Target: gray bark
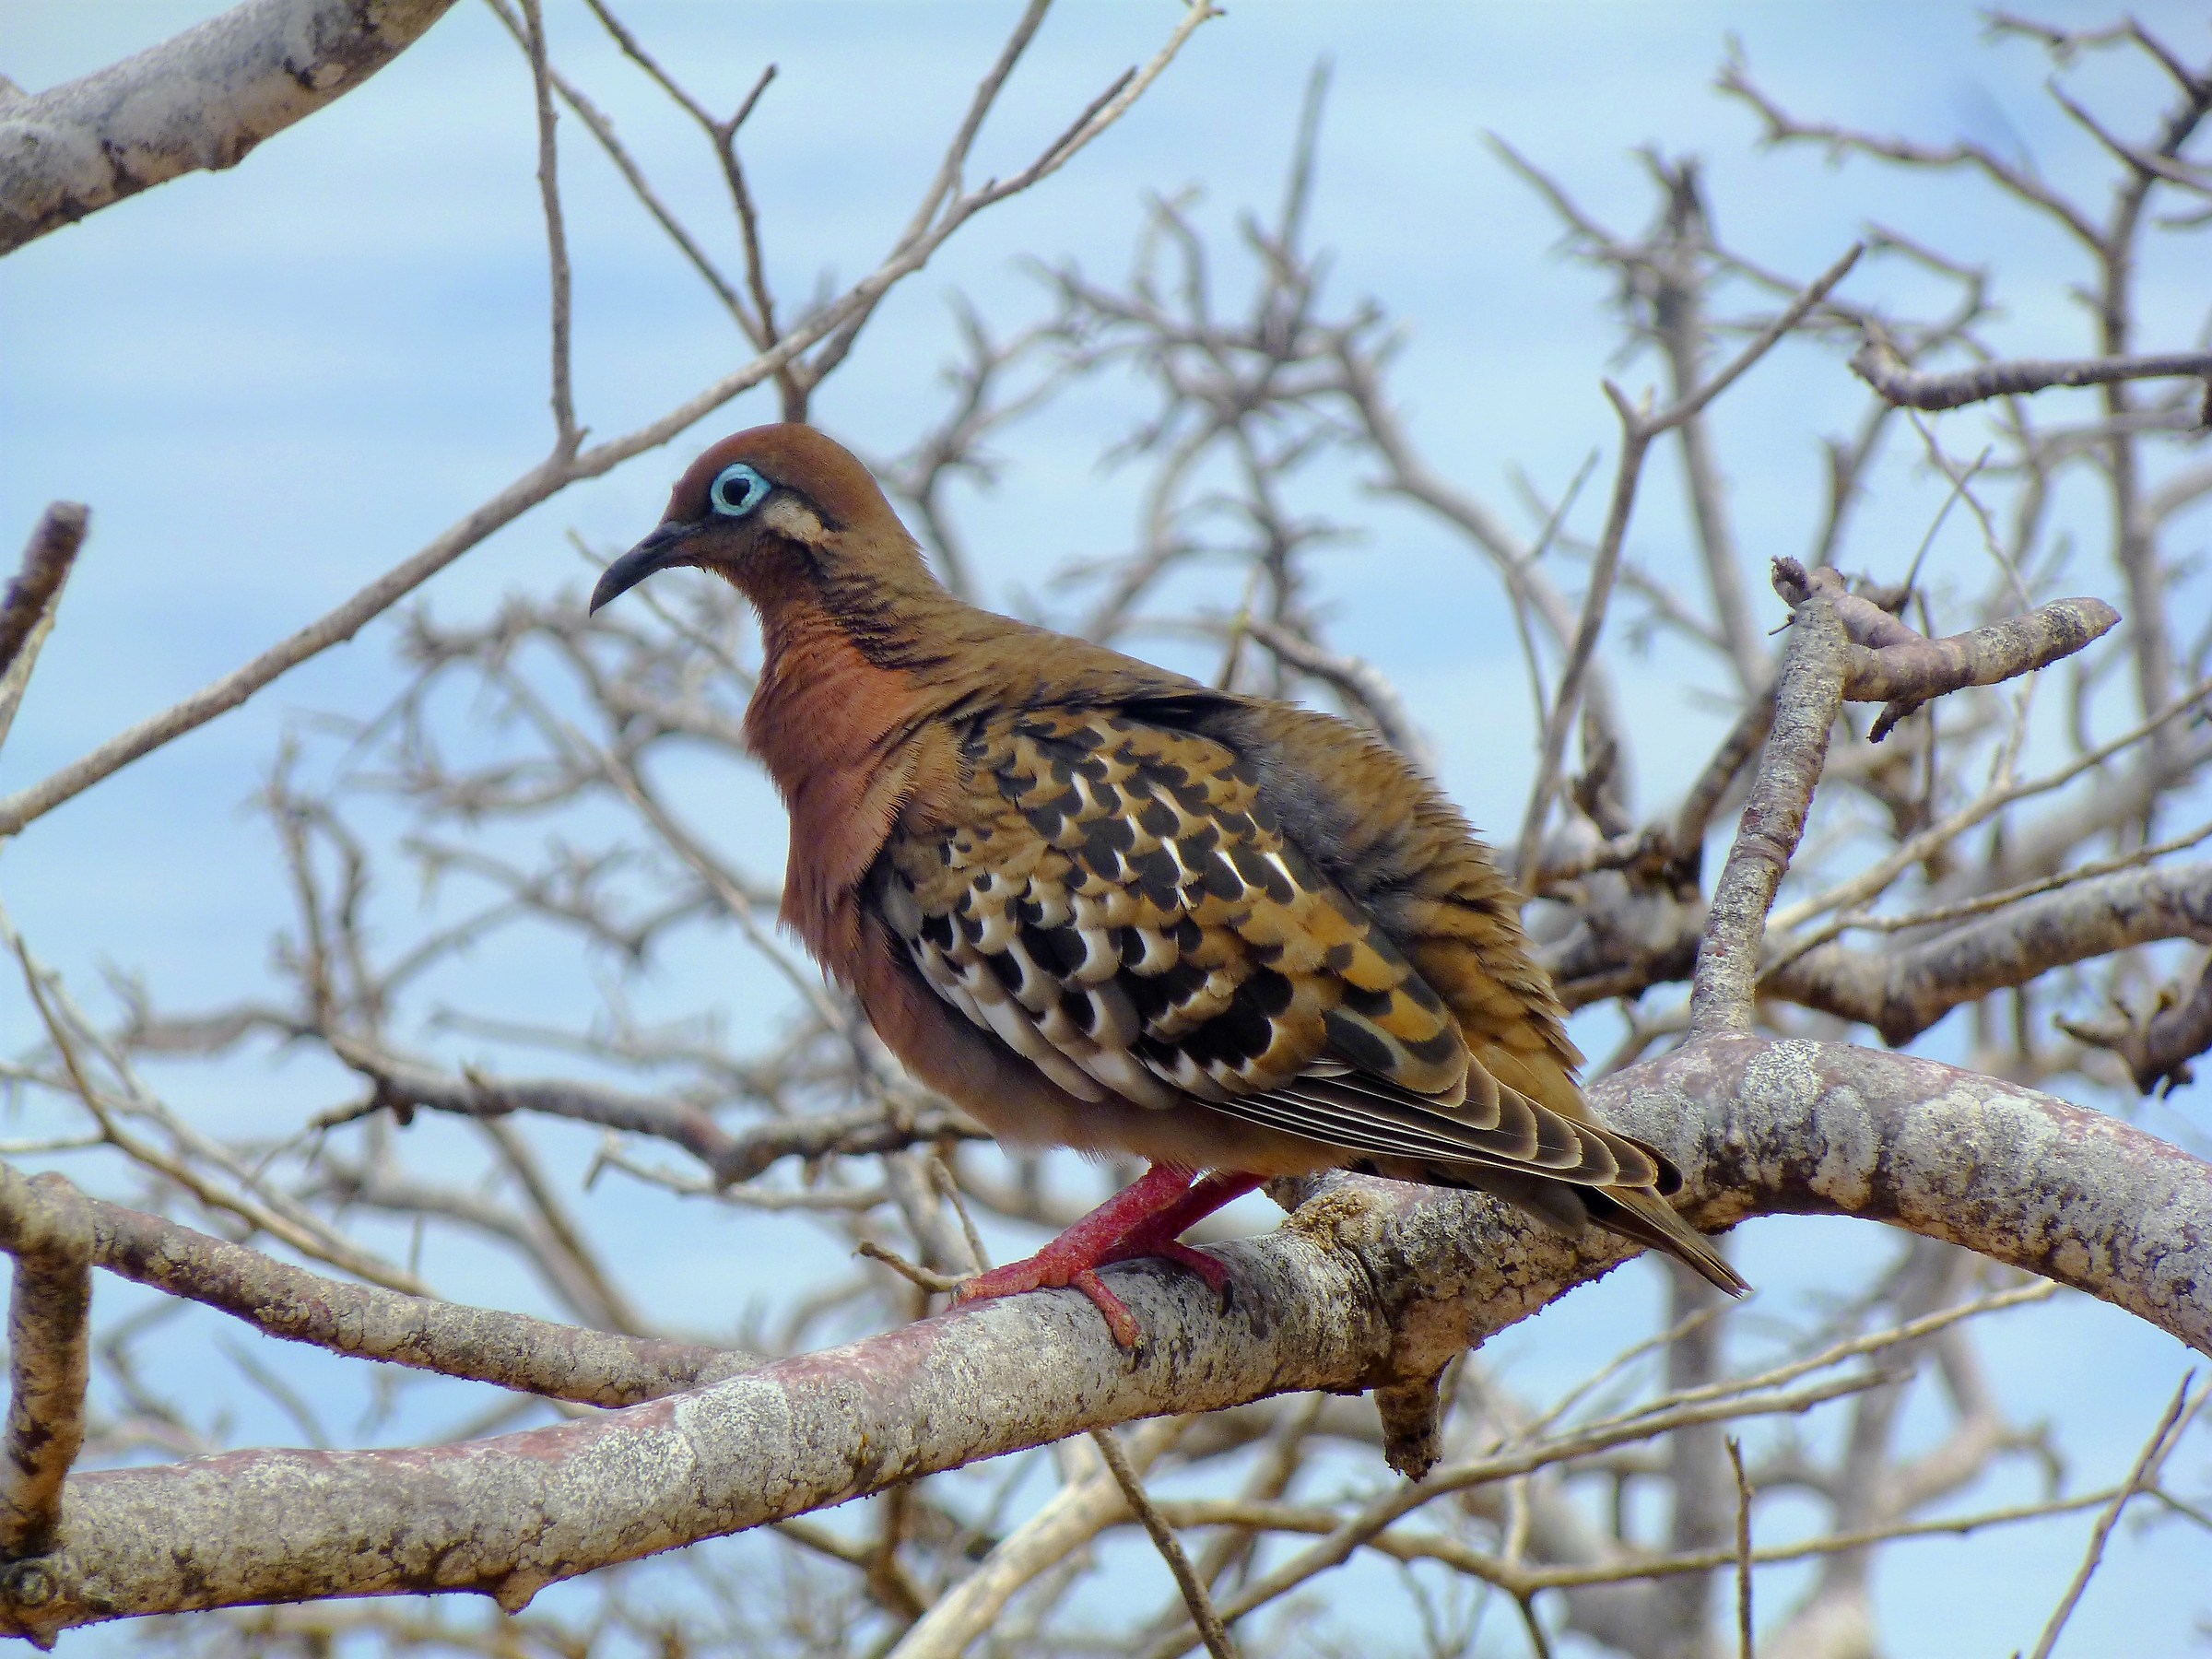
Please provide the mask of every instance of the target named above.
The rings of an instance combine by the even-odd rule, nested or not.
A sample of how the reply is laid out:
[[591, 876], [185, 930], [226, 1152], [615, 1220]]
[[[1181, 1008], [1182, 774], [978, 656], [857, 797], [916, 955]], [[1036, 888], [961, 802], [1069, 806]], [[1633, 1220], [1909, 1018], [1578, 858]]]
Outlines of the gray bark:
[[[796, 1358], [601, 1418], [465, 1444], [388, 1452], [248, 1451], [158, 1467], [85, 1473], [67, 1482], [60, 1549], [0, 1571], [0, 1627], [42, 1639], [72, 1625], [132, 1614], [347, 1594], [468, 1589], [516, 1608], [553, 1580], [846, 1500], [921, 1476], [1140, 1417], [1220, 1407], [1285, 1392], [1385, 1386], [1404, 1396], [1461, 1351], [1627, 1259], [1618, 1241], [1538, 1231], [1490, 1200], [1344, 1176], [1323, 1182], [1275, 1235], [1225, 1247], [1239, 1289], [1228, 1312], [1192, 1277], [1152, 1264], [1112, 1270], [1152, 1340], [1134, 1365], [1081, 1296], [1066, 1290], [977, 1304], [842, 1347]], [[1999, 1080], [1901, 1054], [1726, 1035], [1703, 1040], [1597, 1085], [1593, 1095], [1608, 1119], [1665, 1147], [1689, 1172], [1697, 1218], [1711, 1227], [1773, 1212], [1853, 1214], [1959, 1243], [2098, 1295], [2212, 1354], [2212, 1166], [2116, 1120]]]
[[37, 94], [0, 97], [0, 255], [146, 189], [188, 172], [232, 167], [263, 140], [350, 91], [420, 37], [453, 0], [249, 0], [156, 46], [91, 75]]

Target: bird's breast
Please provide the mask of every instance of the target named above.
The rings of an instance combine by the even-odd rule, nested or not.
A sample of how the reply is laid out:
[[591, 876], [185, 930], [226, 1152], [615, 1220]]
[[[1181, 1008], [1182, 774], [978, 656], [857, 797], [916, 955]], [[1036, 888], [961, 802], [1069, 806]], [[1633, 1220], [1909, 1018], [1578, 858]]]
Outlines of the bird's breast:
[[850, 985], [862, 943], [857, 909], [859, 889], [912, 788], [918, 759], [914, 733], [923, 696], [910, 675], [872, 663], [825, 615], [767, 618], [768, 661], [745, 722], [747, 743], [768, 770], [788, 808], [791, 832], [782, 915], [830, 975]]

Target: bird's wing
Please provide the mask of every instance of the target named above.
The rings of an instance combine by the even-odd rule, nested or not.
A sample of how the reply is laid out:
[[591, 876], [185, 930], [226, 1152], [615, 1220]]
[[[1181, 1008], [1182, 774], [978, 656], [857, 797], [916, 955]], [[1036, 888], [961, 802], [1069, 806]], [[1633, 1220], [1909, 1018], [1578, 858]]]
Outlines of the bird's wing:
[[1488, 1165], [1595, 1185], [1655, 1185], [1662, 1165], [1639, 1144], [1548, 1108], [1500, 1083], [1473, 1060], [1456, 1018], [1380, 926], [1287, 839], [1251, 764], [1220, 742], [1101, 710], [1034, 710], [976, 720], [961, 735], [962, 784], [948, 799], [913, 805], [900, 819], [876, 866], [869, 898], [935, 992], [1076, 1097], [1168, 1109], [1188, 1100], [1306, 1138], [1374, 1154]]

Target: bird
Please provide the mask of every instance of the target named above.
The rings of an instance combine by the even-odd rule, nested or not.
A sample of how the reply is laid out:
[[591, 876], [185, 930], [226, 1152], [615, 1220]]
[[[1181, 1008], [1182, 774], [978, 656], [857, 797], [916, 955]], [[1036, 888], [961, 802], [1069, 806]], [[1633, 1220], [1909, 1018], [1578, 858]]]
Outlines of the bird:
[[789, 809], [790, 849], [780, 917], [910, 1073], [1010, 1145], [1145, 1159], [1147, 1172], [1031, 1256], [966, 1278], [956, 1301], [1070, 1286], [1090, 1298], [1123, 1348], [1141, 1348], [1143, 1330], [1098, 1269], [1145, 1255], [1167, 1258], [1231, 1296], [1225, 1265], [1179, 1240], [1197, 1220], [1270, 1179], [1336, 1169], [1498, 1196], [1571, 1233], [1592, 1225], [1663, 1252], [1732, 1295], [1749, 1287], [1675, 1208], [1683, 1175], [1658, 1149], [1599, 1122], [1582, 1091], [1562, 1007], [1519, 922], [1520, 898], [1454, 804], [1380, 737], [1327, 712], [1217, 687], [969, 604], [943, 586], [865, 464], [815, 427], [786, 422], [742, 430], [708, 447], [677, 481], [659, 525], [605, 568], [588, 601], [594, 613], [657, 571], [701, 568], [735, 584], [759, 614], [764, 655], [743, 732]]

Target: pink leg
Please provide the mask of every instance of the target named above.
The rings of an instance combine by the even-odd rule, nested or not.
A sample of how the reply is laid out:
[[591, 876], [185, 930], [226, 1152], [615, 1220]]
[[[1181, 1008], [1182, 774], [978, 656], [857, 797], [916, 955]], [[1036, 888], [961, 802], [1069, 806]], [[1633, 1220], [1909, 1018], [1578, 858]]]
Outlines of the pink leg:
[[1218, 1262], [1175, 1242], [1176, 1235], [1206, 1215], [1259, 1184], [1258, 1178], [1218, 1173], [1194, 1183], [1194, 1171], [1158, 1162], [1143, 1177], [1073, 1225], [1034, 1256], [970, 1277], [954, 1293], [955, 1303], [989, 1299], [1041, 1288], [1076, 1288], [1097, 1304], [1118, 1345], [1132, 1351], [1142, 1346], [1142, 1332], [1130, 1310], [1098, 1278], [1097, 1267], [1146, 1255], [1164, 1256], [1195, 1271], [1218, 1292], [1227, 1286], [1227, 1272]]
[[1230, 1288], [1229, 1271], [1218, 1259], [1177, 1241], [1182, 1233], [1212, 1213], [1263, 1184], [1263, 1177], [1218, 1171], [1201, 1179], [1171, 1206], [1130, 1231], [1106, 1260], [1112, 1263], [1151, 1255], [1171, 1261], [1195, 1274], [1228, 1304]]

